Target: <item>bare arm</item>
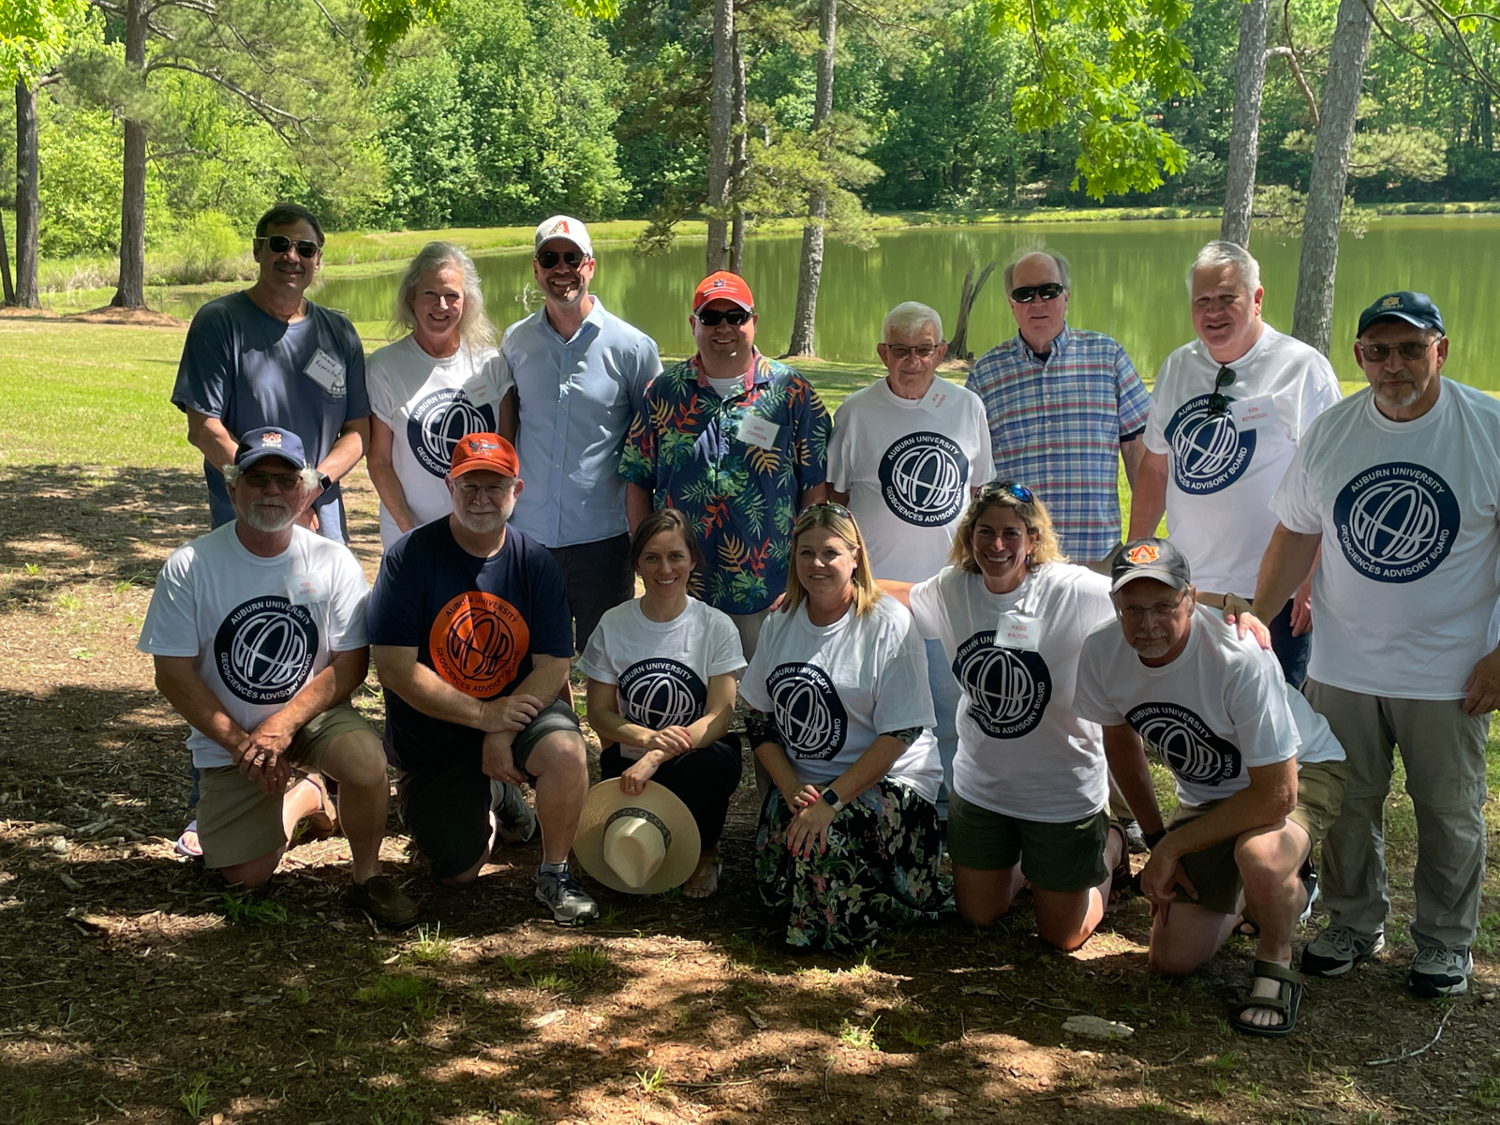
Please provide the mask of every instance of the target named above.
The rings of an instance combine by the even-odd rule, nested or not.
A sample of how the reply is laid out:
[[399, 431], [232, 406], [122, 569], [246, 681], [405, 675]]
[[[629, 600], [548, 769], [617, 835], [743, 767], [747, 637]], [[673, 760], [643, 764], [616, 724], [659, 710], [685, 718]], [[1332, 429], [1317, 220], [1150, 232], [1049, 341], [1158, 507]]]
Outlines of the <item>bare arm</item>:
[[1109, 725], [1103, 728], [1104, 747], [1110, 771], [1140, 825], [1143, 832], [1149, 835], [1161, 831], [1163, 824], [1143, 746], [1137, 733], [1128, 724]]
[[1321, 544], [1321, 533], [1296, 533], [1278, 522], [1262, 560], [1252, 611], [1263, 621], [1270, 621], [1277, 615], [1296, 589], [1309, 577], [1318, 558]]
[[416, 525], [407, 506], [403, 487], [394, 468], [392, 454], [394, 436], [391, 428], [378, 418], [371, 416], [370, 443], [367, 461], [367, 468], [380, 500], [402, 533], [409, 532]]
[[533, 669], [509, 695], [486, 701], [473, 698], [445, 682], [430, 668], [417, 662], [417, 648], [400, 646], [375, 646], [373, 650], [378, 677], [382, 685], [394, 692], [410, 705], [430, 717], [487, 732], [520, 731], [541, 708], [558, 696], [567, 681], [569, 661], [561, 657], [533, 654]]
[[631, 535], [633, 536], [641, 520], [653, 511], [653, 496], [647, 489], [633, 483], [626, 482], [626, 510], [628, 526]]
[[230, 434], [219, 418], [203, 414], [188, 408], [186, 412], [188, 423], [187, 439], [191, 445], [200, 450], [208, 464], [216, 471], [221, 471], [223, 466], [233, 462], [238, 443], [236, 438]]
[[1167, 456], [1146, 450], [1143, 444], [1141, 457], [1132, 486], [1131, 512], [1128, 539], [1154, 537], [1165, 511], [1168, 465]]
[[518, 394], [513, 386], [500, 401], [497, 424], [499, 435], [514, 444], [518, 430], [519, 414]]
[[830, 487], [826, 498], [833, 502], [844, 506], [848, 505], [850, 497], [850, 492], [841, 492], [834, 490]]
[[893, 597], [910, 611], [910, 592], [915, 583], [884, 579], [876, 579], [876, 585], [883, 592]]
[[247, 732], [224, 711], [217, 697], [194, 670], [194, 657], [154, 656], [155, 685], [172, 707], [194, 728], [221, 746], [233, 756], [237, 765], [240, 755], [238, 748], [248, 736]]
[[826, 482], [804, 490], [800, 493], [798, 505], [799, 511], [813, 505], [824, 502], [829, 499], [830, 485]]
[[1120, 455], [1129, 486], [1134, 497], [1136, 491], [1140, 468], [1146, 453], [1144, 442], [1140, 436], [1120, 442]]
[[364, 455], [369, 441], [371, 429], [369, 415], [346, 421], [328, 454], [316, 467], [319, 473], [327, 475], [333, 482], [337, 482], [351, 470]]

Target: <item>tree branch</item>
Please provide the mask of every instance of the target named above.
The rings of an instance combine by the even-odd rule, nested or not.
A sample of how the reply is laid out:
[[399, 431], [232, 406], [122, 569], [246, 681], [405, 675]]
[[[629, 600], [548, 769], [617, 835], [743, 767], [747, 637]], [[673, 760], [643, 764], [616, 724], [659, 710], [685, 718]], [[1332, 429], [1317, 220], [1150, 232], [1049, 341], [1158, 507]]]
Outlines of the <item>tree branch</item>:
[[1281, 46], [1268, 49], [1265, 54], [1267, 60], [1274, 57], [1284, 57], [1287, 61], [1290, 70], [1307, 103], [1315, 131], [1320, 121], [1318, 105], [1301, 69], [1295, 50], [1289, 46]]

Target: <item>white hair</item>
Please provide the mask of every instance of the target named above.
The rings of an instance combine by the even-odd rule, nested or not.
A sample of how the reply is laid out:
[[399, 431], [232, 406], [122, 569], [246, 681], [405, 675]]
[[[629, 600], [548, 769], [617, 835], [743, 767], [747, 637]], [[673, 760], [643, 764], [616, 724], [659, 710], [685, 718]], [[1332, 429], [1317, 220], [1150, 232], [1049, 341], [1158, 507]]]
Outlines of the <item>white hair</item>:
[[390, 326], [411, 331], [417, 326], [413, 307], [416, 291], [426, 277], [447, 266], [455, 267], [462, 276], [463, 308], [457, 329], [462, 342], [475, 350], [492, 345], [495, 340], [495, 328], [485, 314], [483, 296], [477, 270], [471, 258], [460, 248], [450, 243], [435, 241], [425, 245], [409, 263], [398, 284]]
[[[305, 468], [298, 471], [302, 486], [306, 489], [310, 490], [319, 486], [320, 475], [315, 468]], [[236, 484], [242, 472], [241, 467], [232, 463], [228, 463], [221, 467], [226, 486], [232, 486]]]
[[915, 301], [907, 301], [899, 304], [890, 310], [884, 318], [881, 331], [881, 341], [888, 344], [892, 329], [907, 337], [915, 336], [926, 326], [931, 325], [939, 343], [944, 339], [941, 318], [937, 311], [929, 306]]
[[1245, 248], [1236, 243], [1223, 240], [1214, 240], [1207, 243], [1199, 252], [1187, 273], [1186, 282], [1190, 298], [1193, 294], [1193, 277], [1198, 270], [1208, 268], [1221, 269], [1228, 266], [1234, 266], [1247, 294], [1253, 295], [1261, 287], [1259, 262]]
[[1033, 255], [1039, 255], [1050, 258], [1056, 266], [1059, 276], [1059, 281], [1065, 291], [1071, 291], [1069, 263], [1065, 257], [1038, 244], [1017, 249], [1006, 263], [1003, 270], [1003, 285], [1007, 296], [1011, 291], [1014, 272], [1017, 265], [1026, 258]]

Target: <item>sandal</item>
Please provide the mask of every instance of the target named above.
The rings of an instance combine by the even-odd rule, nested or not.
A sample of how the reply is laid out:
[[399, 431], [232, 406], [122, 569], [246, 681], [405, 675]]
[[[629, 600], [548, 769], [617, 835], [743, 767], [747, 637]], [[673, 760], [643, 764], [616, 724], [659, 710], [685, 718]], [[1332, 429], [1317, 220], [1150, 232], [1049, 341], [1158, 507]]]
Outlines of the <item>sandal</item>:
[[[1253, 963], [1252, 976], [1280, 981], [1280, 991], [1276, 997], [1253, 996], [1247, 991], [1232, 1008], [1229, 1021], [1234, 1028], [1244, 1034], [1270, 1038], [1287, 1037], [1295, 1028], [1304, 987], [1301, 975], [1293, 970], [1272, 962], [1257, 960]], [[1261, 1026], [1245, 1020], [1242, 1013], [1251, 1008], [1259, 1008], [1281, 1013], [1283, 1021], [1280, 1025]]]
[[289, 847], [295, 847], [301, 844], [326, 840], [338, 833], [337, 808], [323, 779], [318, 774], [303, 774], [298, 782], [305, 780], [314, 786], [319, 795], [320, 809], [302, 818], [294, 829]]
[[1253, 939], [1259, 937], [1261, 931], [1257, 922], [1242, 915], [1231, 930], [1233, 934]]
[[1111, 817], [1107, 831], [1117, 832], [1122, 840], [1122, 852], [1120, 861], [1111, 872], [1111, 884], [1107, 903], [1112, 905], [1122, 900], [1132, 893], [1140, 894], [1138, 878], [1132, 874], [1130, 860], [1131, 852], [1128, 835], [1125, 825], [1118, 819]]

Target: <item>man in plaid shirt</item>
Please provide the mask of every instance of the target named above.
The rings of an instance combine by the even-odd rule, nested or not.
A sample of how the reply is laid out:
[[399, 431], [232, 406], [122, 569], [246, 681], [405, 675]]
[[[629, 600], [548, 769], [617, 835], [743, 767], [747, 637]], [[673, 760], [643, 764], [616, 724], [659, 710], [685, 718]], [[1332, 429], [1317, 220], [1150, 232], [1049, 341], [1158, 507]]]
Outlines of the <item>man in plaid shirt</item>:
[[1025, 253], [1005, 267], [1004, 284], [1019, 333], [981, 356], [965, 384], [983, 399], [988, 417], [997, 479], [1021, 482], [1040, 495], [1050, 510], [1063, 550], [1075, 563], [1098, 564], [1107, 559], [1120, 541], [1121, 517], [1118, 500], [1118, 462], [1122, 460], [1132, 489], [1143, 452], [1141, 437], [1152, 402], [1123, 346], [1107, 335], [1068, 327], [1065, 317], [1070, 291], [1068, 263], [1060, 254], [1039, 250]]

